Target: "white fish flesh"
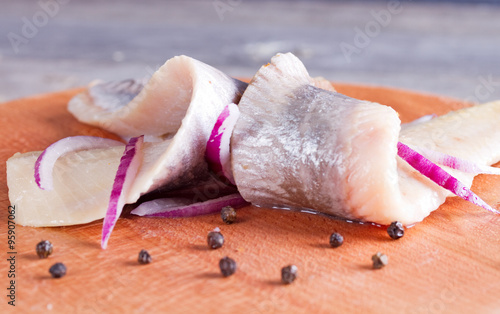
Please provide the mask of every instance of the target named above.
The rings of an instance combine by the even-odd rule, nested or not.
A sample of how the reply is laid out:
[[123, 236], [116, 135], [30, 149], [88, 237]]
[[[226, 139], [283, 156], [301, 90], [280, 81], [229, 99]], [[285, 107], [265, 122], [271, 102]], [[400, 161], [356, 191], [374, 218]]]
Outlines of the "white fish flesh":
[[[424, 146], [481, 164], [491, 164], [500, 160], [500, 127], [495, 119], [500, 113], [500, 102], [466, 109], [408, 127], [400, 134], [401, 125], [397, 113], [387, 106], [359, 100], [312, 86], [311, 79], [302, 63], [293, 54], [279, 54], [272, 59], [271, 63], [261, 68], [246, 90], [239, 104], [240, 115], [231, 140], [233, 174], [239, 191], [246, 200], [259, 206], [313, 210], [348, 219], [385, 224], [398, 220], [407, 225], [419, 222], [444, 202], [449, 193], [417, 172], [397, 156], [397, 141], [414, 146]], [[455, 176], [470, 187], [474, 175], [451, 171]], [[462, 125], [458, 128], [454, 127], [459, 116]], [[436, 140], [435, 134], [441, 134]]]
[[218, 70], [202, 62], [186, 56], [178, 56], [170, 59], [154, 73], [146, 85], [130, 80], [119, 82], [103, 83], [91, 86], [88, 90], [74, 97], [68, 104], [68, 109], [79, 121], [100, 127], [123, 137], [128, 138], [141, 135], [161, 137], [176, 134], [179, 129], [183, 120], [191, 120], [196, 117], [197, 122], [205, 123], [212, 122], [212, 112], [221, 112], [220, 106], [238, 101], [247, 84], [232, 78]]
[[58, 159], [53, 173], [54, 177], [54, 190], [43, 190], [38, 187], [34, 178], [34, 164], [41, 152], [17, 153], [7, 160], [7, 182], [9, 190], [9, 199], [11, 204], [16, 206], [16, 224], [28, 226], [57, 226], [87, 223], [104, 217], [109, 200], [114, 178], [124, 149], [124, 145], [105, 149], [87, 150], [68, 154]]
[[[487, 166], [497, 163], [500, 159], [500, 126], [497, 121], [500, 116], [500, 100], [451, 112], [423, 123], [405, 126], [400, 133], [400, 141], [412, 147], [418, 151], [419, 147], [426, 148], [473, 162], [478, 165]], [[452, 195], [449, 191], [436, 186], [433, 182], [422, 176], [398, 157], [398, 170], [400, 188], [407, 202], [411, 204], [413, 209], [416, 222], [422, 221], [416, 217], [425, 217], [445, 201], [446, 197]], [[466, 173], [443, 166], [442, 168], [458, 179], [468, 187], [471, 187], [475, 174]]]
[[[101, 127], [125, 137], [144, 134], [161, 140], [144, 144], [144, 158], [130, 192], [126, 198], [126, 203], [134, 203], [142, 195], [160, 188], [166, 191], [207, 180], [210, 176], [204, 157], [206, 144], [219, 114], [228, 103], [237, 102], [247, 84], [233, 79], [206, 64], [188, 57], [180, 56], [167, 61], [152, 77], [144, 87], [132, 81], [95, 85], [73, 99], [69, 105], [70, 110], [82, 121]], [[43, 191], [36, 186], [33, 176], [34, 163], [41, 152], [17, 154], [7, 161], [7, 179], [10, 200], [18, 209], [15, 221], [21, 225], [40, 226], [51, 226], [84, 223], [104, 217], [114, 177], [121, 155], [115, 148], [100, 150], [91, 150], [73, 153], [58, 160], [55, 166], [54, 191]]]

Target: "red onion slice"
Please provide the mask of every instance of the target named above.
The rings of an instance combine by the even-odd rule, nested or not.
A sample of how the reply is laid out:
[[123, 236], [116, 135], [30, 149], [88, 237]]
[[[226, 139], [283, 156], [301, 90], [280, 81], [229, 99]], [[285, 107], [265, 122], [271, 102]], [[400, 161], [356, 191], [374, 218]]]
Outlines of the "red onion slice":
[[39, 188], [45, 190], [53, 190], [53, 169], [58, 158], [59, 158], [69, 153], [81, 150], [104, 148], [112, 146], [125, 145], [118, 141], [110, 139], [90, 136], [74, 136], [70, 137], [64, 138], [52, 144], [43, 151], [37, 159], [35, 163], [34, 173], [35, 181]]
[[240, 113], [237, 105], [233, 103], [228, 105], [227, 105], [219, 116], [213, 128], [209, 139], [207, 143], [205, 156], [211, 170], [220, 176], [225, 178], [234, 185], [235, 183], [231, 167], [230, 144], [230, 139], [237, 120], [238, 120]]
[[250, 204], [244, 200], [239, 193], [235, 193], [229, 195], [202, 202], [189, 204], [189, 199], [183, 198], [173, 198], [157, 199], [143, 203], [133, 210], [131, 213], [136, 215], [150, 217], [178, 218], [183, 217], [191, 217], [219, 212], [223, 207], [228, 206], [236, 207]]
[[127, 144], [124, 152], [121, 158], [119, 166], [116, 174], [111, 193], [107, 211], [104, 220], [102, 232], [101, 247], [106, 249], [109, 238], [114, 227], [120, 215], [125, 204], [125, 197], [128, 193], [132, 185], [142, 161], [143, 156], [142, 147], [144, 139], [143, 136], [132, 138]]
[[434, 163], [406, 145], [400, 142], [397, 143], [398, 155], [407, 162], [414, 168], [422, 174], [440, 186], [450, 191], [461, 198], [479, 206], [493, 213], [500, 214], [499, 212], [491, 207], [467, 187], [457, 179], [442, 169]]
[[436, 151], [421, 147], [417, 147], [414, 149], [426, 158], [433, 162], [433, 163], [445, 166], [468, 173], [475, 174], [489, 174], [500, 175], [500, 168], [493, 167], [480, 165], [470, 161], [456, 157]]

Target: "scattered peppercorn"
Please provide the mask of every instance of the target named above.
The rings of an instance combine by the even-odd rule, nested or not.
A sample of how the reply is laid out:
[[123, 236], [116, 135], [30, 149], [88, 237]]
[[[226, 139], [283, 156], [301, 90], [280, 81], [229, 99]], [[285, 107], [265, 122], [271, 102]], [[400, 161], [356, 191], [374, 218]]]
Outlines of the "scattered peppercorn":
[[147, 250], [142, 249], [139, 253], [138, 258], [139, 265], [140, 264], [148, 264], [152, 262], [152, 258], [150, 254], [149, 254]]
[[222, 208], [221, 213], [221, 217], [224, 223], [228, 224], [232, 224], [236, 219], [236, 214], [237, 216], [235, 209], [231, 206], [226, 206]]
[[380, 252], [378, 252], [372, 256], [373, 267], [374, 269], [378, 269], [382, 268], [388, 264], [388, 257], [384, 254]]
[[393, 221], [387, 229], [387, 232], [392, 239], [398, 239], [404, 236], [404, 228], [401, 222], [397, 221], [394, 222]]
[[288, 265], [290, 266], [283, 267], [281, 271], [281, 279], [284, 284], [290, 284], [297, 278], [297, 274], [298, 268], [294, 265]]
[[236, 270], [236, 263], [233, 259], [228, 257], [223, 257], [219, 262], [219, 264], [220, 270], [223, 276], [226, 277], [231, 276]]
[[67, 270], [65, 265], [62, 263], [56, 263], [50, 267], [49, 271], [53, 278], [60, 278], [64, 276], [65, 276]]
[[208, 233], [207, 240], [207, 241], [209, 248], [214, 249], [216, 249], [222, 247], [224, 243], [224, 238], [219, 229], [217, 228], [212, 231]]
[[335, 233], [337, 232], [333, 233], [332, 233], [330, 237], [330, 246], [334, 248], [340, 247], [343, 243], [344, 240], [342, 235], [339, 233]]
[[47, 258], [53, 251], [53, 246], [51, 242], [46, 240], [43, 240], [36, 245], [36, 252], [39, 258]]

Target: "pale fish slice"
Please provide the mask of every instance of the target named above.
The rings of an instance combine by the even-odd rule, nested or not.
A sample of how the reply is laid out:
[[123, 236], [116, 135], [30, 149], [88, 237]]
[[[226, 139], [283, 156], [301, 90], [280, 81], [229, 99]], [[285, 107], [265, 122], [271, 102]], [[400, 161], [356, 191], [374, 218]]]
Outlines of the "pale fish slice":
[[397, 179], [397, 145], [400, 126], [400, 121], [396, 112], [387, 106], [358, 100], [312, 86], [312, 81], [302, 63], [293, 54], [277, 54], [269, 64], [261, 68], [248, 87], [239, 104], [241, 115], [236, 125], [231, 142], [233, 171], [237, 187], [243, 197], [253, 204], [273, 207], [310, 209], [350, 219], [368, 220], [383, 223], [392, 222], [386, 217], [398, 217], [405, 221], [405, 209], [400, 207], [401, 201]]
[[[500, 161], [500, 129], [497, 124], [496, 120], [500, 113], [500, 100], [451, 112], [439, 117], [434, 114], [427, 115], [402, 125], [400, 136], [400, 141], [411, 146], [418, 151], [427, 149], [459, 158], [480, 167], [488, 168], [492, 164]], [[427, 178], [420, 175], [418, 171], [411, 167], [398, 157], [398, 174], [401, 193], [405, 195], [405, 200], [413, 205], [414, 217], [425, 217], [433, 210], [445, 202], [446, 197], [455, 195], [447, 190], [437, 188], [434, 182]], [[469, 188], [472, 186], [473, 179], [478, 173], [468, 173], [442, 166], [440, 166]]]
[[[160, 140], [154, 145], [146, 145], [145, 161], [127, 198], [127, 202], [134, 202], [142, 195], [165, 185], [172, 189], [206, 179], [208, 175], [208, 169], [204, 157], [206, 144], [219, 114], [228, 103], [238, 102], [247, 84], [229, 77], [218, 70], [199, 61], [186, 56], [178, 56], [167, 61], [152, 77], [142, 90], [139, 83], [127, 81], [115, 83], [98, 84], [71, 100], [68, 107], [76, 117], [85, 122], [100, 126], [125, 138], [133, 136], [146, 135], [146, 140], [156, 137], [169, 138], [169, 141]], [[116, 95], [115, 104], [111, 106], [113, 95]], [[125, 105], [128, 96], [134, 99]], [[138, 96], [132, 95], [140, 90]]]
[[[92, 149], [70, 153], [58, 159], [53, 169], [54, 189], [50, 191], [40, 189], [37, 185], [34, 178], [34, 165], [41, 152], [17, 153], [7, 160], [7, 182], [9, 190], [9, 201], [17, 208], [16, 223], [29, 226], [57, 226], [87, 223], [104, 217], [107, 207], [114, 179], [124, 147], [112, 147], [103, 149]], [[139, 197], [160, 187], [165, 191], [173, 190], [180, 187], [192, 185], [205, 180], [209, 177], [202, 155], [199, 165], [190, 164], [197, 156], [187, 156], [183, 159], [179, 159], [175, 149], [183, 143], [175, 144], [169, 149], [171, 140], [166, 140], [161, 142], [144, 143], [144, 157], [131, 190], [126, 197], [126, 203], [135, 203]]]
[[[500, 115], [500, 101], [496, 101], [462, 109], [437, 117], [425, 122], [408, 126], [402, 129], [400, 136], [400, 141], [417, 149], [420, 147], [429, 149], [460, 158], [481, 166], [489, 166], [500, 161], [500, 126], [498, 122]], [[425, 177], [418, 175], [417, 171], [409, 166], [404, 161], [399, 160], [399, 178], [401, 191], [409, 202], [414, 204], [414, 211], [424, 217], [430, 212], [446, 201], [446, 196], [452, 196], [452, 193], [444, 189], [436, 189], [435, 184]], [[471, 187], [475, 174], [468, 173], [442, 166], [442, 168], [459, 180], [469, 188]]]
[[34, 175], [34, 164], [41, 152], [17, 153], [7, 161], [7, 178], [10, 203], [16, 207], [16, 224], [28, 226], [60, 226], [86, 223], [103, 218], [107, 207], [115, 174], [125, 146], [119, 146], [110, 148], [88, 150], [71, 153], [59, 158], [54, 169], [54, 189], [49, 191], [40, 189], [35, 182]]
[[492, 102], [473, 106], [448, 113], [425, 122], [413, 125], [408, 125], [405, 129], [401, 131], [400, 139], [403, 143], [417, 147], [422, 147], [471, 161], [481, 165], [490, 165], [500, 160], [500, 111], [500, 101]]
[[[68, 110], [80, 121], [103, 128], [126, 138], [142, 135], [157, 137], [176, 133], [180, 127], [183, 119], [189, 115], [188, 109], [200, 113], [209, 113], [219, 110], [221, 104], [226, 105], [232, 102], [238, 102], [247, 84], [239, 81], [204, 63], [186, 56], [178, 56], [170, 59], [153, 74], [151, 78], [144, 86], [140, 83], [131, 80], [119, 82], [97, 84], [89, 87], [89, 89], [73, 98], [68, 105]], [[210, 114], [205, 119], [203, 114], [198, 114], [198, 122], [211, 123]]]
[[330, 81], [322, 77], [313, 77], [312, 80], [311, 85], [315, 86], [315, 87], [330, 91], [334, 92], [336, 91], [334, 87]]

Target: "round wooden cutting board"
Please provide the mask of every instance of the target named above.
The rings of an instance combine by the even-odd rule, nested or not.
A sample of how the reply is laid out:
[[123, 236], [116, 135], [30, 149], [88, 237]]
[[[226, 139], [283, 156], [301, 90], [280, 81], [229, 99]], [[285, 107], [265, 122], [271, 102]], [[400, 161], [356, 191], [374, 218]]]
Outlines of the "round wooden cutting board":
[[[225, 225], [218, 214], [182, 219], [152, 219], [125, 215], [117, 222], [107, 250], [100, 250], [102, 220], [83, 225], [52, 228], [15, 227], [15, 254], [8, 254], [7, 240], [8, 200], [4, 165], [1, 171], [1, 216], [0, 241], [3, 254], [0, 275], [3, 292], [0, 310], [44, 311], [59, 313], [144, 312], [215, 313], [345, 312], [432, 313], [486, 313], [500, 310], [500, 217], [457, 198], [451, 198], [422, 222], [407, 230], [405, 236], [398, 240], [391, 240], [384, 229], [369, 225], [351, 224], [317, 215], [252, 207], [239, 209], [237, 223]], [[22, 99], [0, 105], [1, 136], [0, 157], [2, 164], [14, 153], [41, 150], [56, 140], [73, 135], [114, 136], [103, 131], [77, 122], [66, 110], [66, 103], [79, 89]], [[460, 101], [395, 89], [334, 84], [338, 91], [353, 97], [374, 101], [394, 107], [399, 113], [403, 122], [431, 113], [441, 114], [468, 105]], [[500, 177], [481, 175], [474, 180], [473, 190], [487, 202], [497, 208], [500, 201]], [[222, 278], [217, 263], [225, 255], [237, 260], [238, 269], [232, 277]], [[209, 250], [206, 241], [207, 232], [219, 226], [226, 242], [221, 249]], [[8, 305], [9, 267], [7, 260], [11, 255], [15, 255], [15, 307]], [[280, 268], [293, 263], [298, 267], [298, 279], [290, 285], [280, 284]], [[35, 245], [42, 239], [52, 241], [55, 252], [47, 259], [39, 259], [35, 253]], [[386, 268], [376, 270], [371, 269], [371, 256], [380, 250], [390, 258]], [[67, 265], [67, 275], [60, 279], [51, 279], [48, 268], [57, 261]], [[329, 235], [336, 231], [345, 237], [344, 245], [336, 249], [329, 248]], [[140, 249], [148, 249], [154, 261], [148, 265], [138, 265], [137, 258]]]

